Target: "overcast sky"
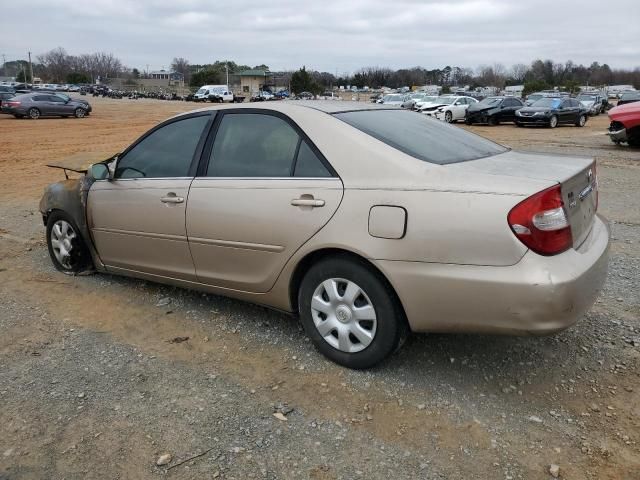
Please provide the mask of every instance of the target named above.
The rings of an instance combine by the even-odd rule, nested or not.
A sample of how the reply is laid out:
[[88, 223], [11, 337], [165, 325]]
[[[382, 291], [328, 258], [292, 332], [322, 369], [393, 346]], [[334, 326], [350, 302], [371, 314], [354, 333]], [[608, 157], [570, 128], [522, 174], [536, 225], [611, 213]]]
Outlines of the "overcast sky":
[[129, 68], [150, 69], [168, 68], [173, 57], [183, 56], [193, 63], [206, 63], [226, 59], [249, 65], [266, 64], [273, 70], [296, 69], [305, 64], [309, 68], [341, 74], [366, 66], [439, 68], [449, 65], [475, 68], [483, 64], [501, 63], [508, 66], [514, 63], [528, 63], [537, 58], [586, 63], [597, 61], [618, 68], [640, 68], [640, 0], [616, 0], [609, 2], [590, 0], [471, 0], [430, 1], [408, 0], [330, 0], [307, 2], [296, 0], [237, 0], [233, 1], [177, 0], [169, 2], [162, 0], [31, 0], [3, 2], [0, 52], [9, 60], [24, 58], [29, 49], [36, 55], [61, 45], [71, 54], [105, 51], [117, 55]]

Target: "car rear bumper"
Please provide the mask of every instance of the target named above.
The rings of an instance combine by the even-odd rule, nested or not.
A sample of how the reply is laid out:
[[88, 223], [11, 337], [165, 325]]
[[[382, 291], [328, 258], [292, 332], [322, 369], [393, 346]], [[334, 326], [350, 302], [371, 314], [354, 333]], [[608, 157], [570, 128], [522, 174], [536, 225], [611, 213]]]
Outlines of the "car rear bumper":
[[557, 256], [545, 257], [528, 251], [516, 265], [505, 267], [478, 266], [394, 261], [375, 261], [394, 287], [404, 307], [411, 329], [417, 332], [433, 332], [494, 333], [528, 335], [541, 335], [560, 331], [572, 325], [591, 307], [603, 285], [607, 274], [610, 230], [607, 221], [596, 215], [591, 233], [577, 250], [571, 249]]

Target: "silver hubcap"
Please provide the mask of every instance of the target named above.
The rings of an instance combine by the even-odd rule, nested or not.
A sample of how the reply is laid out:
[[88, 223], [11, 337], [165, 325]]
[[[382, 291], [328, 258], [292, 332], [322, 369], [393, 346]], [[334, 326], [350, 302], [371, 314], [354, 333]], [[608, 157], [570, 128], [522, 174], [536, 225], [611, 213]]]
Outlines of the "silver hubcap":
[[556, 126], [557, 124], [557, 119], [556, 117], [552, 117], [550, 121], [550, 124], [552, 128]]
[[338, 278], [332, 278], [321, 283], [315, 290], [312, 297], [311, 308], [312, 317], [317, 330], [327, 343], [338, 350], [349, 353], [357, 353], [368, 347], [376, 335], [377, 319], [374, 307], [368, 296], [358, 285], [351, 281]]
[[84, 110], [80, 109], [78, 109], [76, 115], [80, 118], [84, 117]]
[[37, 119], [40, 115], [39, 111], [35, 109], [32, 109], [30, 112], [30, 117], [34, 119]]
[[57, 260], [64, 268], [68, 269], [72, 268], [71, 261], [71, 254], [73, 247], [73, 240], [77, 237], [73, 229], [69, 223], [63, 220], [58, 220], [54, 225], [51, 231], [51, 243], [53, 252]]
[[581, 118], [580, 116], [580, 120], [579, 122], [580, 126], [584, 126], [586, 122], [586, 118], [583, 116]]

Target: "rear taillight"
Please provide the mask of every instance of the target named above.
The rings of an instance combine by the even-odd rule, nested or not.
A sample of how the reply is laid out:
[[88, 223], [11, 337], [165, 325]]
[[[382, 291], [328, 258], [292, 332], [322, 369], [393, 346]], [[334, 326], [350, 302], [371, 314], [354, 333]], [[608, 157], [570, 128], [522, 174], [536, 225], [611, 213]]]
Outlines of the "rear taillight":
[[3, 104], [7, 106], [14, 107], [18, 106], [22, 103], [19, 101], [4, 101]]
[[516, 205], [508, 214], [508, 222], [511, 229], [521, 242], [536, 253], [547, 256], [558, 254], [572, 247], [572, 235], [561, 192], [561, 186], [557, 185], [537, 193]]

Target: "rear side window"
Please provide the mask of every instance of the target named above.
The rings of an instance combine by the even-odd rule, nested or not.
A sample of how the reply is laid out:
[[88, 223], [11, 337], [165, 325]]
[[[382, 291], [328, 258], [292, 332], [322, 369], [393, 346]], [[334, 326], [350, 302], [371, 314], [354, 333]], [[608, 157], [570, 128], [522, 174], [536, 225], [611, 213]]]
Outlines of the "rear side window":
[[202, 115], [172, 122], [159, 128], [151, 133], [138, 143], [117, 162], [115, 178], [155, 178], [188, 177], [195, 152], [206, 125], [210, 119], [210, 115]]
[[331, 174], [309, 146], [306, 141], [302, 141], [298, 153], [294, 174], [297, 177], [315, 178], [322, 177], [331, 177]]
[[370, 110], [339, 113], [335, 115], [339, 119], [386, 144], [418, 159], [431, 163], [443, 165], [477, 159], [505, 152], [506, 148], [477, 135], [457, 127], [407, 111], [395, 110]]
[[224, 115], [218, 128], [207, 171], [207, 176], [224, 177], [289, 177], [298, 145], [299, 137], [295, 130], [284, 120], [273, 115], [233, 113]]

